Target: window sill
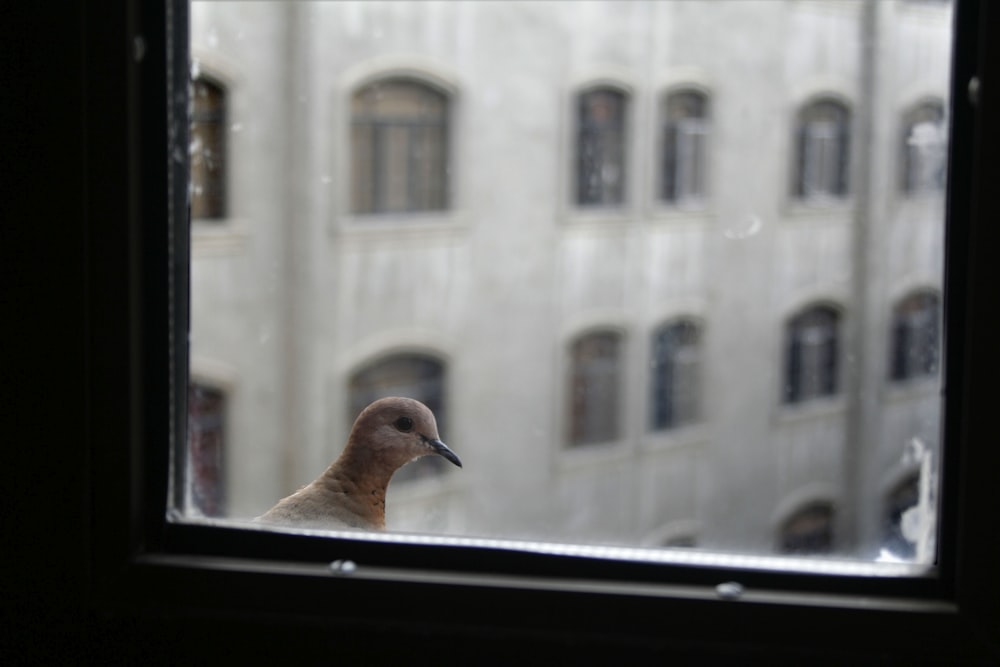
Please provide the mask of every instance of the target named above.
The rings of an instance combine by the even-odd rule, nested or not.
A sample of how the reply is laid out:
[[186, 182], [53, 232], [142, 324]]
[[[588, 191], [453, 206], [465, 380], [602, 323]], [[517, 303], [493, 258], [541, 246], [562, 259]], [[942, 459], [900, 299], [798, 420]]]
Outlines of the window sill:
[[449, 237], [468, 230], [469, 224], [469, 215], [462, 211], [436, 211], [430, 212], [360, 215], [344, 215], [332, 225], [331, 235], [345, 240], [376, 241], [414, 237], [424, 238], [431, 237]]
[[697, 448], [706, 446], [710, 442], [709, 427], [704, 421], [681, 426], [666, 430], [649, 432], [642, 438], [642, 452], [648, 454], [654, 454], [690, 448]]
[[846, 409], [846, 400], [841, 394], [836, 396], [816, 398], [793, 404], [779, 404], [775, 421], [779, 424], [791, 424], [827, 418], [842, 415]]
[[904, 380], [890, 380], [885, 387], [884, 396], [888, 403], [898, 403], [940, 395], [943, 390], [941, 383], [941, 379], [938, 374], [916, 377]]
[[628, 447], [623, 439], [604, 442], [575, 445], [564, 445], [562, 450], [558, 452], [557, 459], [558, 470], [564, 473], [581, 472], [591, 469], [599, 469], [610, 464], [622, 463], [628, 460], [632, 454], [632, 449]]
[[637, 217], [629, 206], [625, 204], [611, 206], [572, 206], [564, 213], [564, 223], [574, 226], [583, 225], [593, 225], [622, 224], [630, 222]]
[[828, 197], [818, 197], [810, 199], [792, 199], [785, 206], [785, 216], [796, 221], [834, 222], [850, 220], [854, 210], [854, 201], [849, 197], [842, 198]]
[[241, 219], [225, 218], [216, 220], [193, 220], [192, 225], [191, 248], [192, 258], [202, 257], [227, 256], [238, 255], [244, 252], [249, 238], [245, 221]]
[[697, 205], [669, 205], [662, 203], [655, 203], [650, 212], [650, 218], [654, 223], [665, 224], [690, 223], [703, 224], [713, 222], [716, 217], [714, 210], [704, 203]]

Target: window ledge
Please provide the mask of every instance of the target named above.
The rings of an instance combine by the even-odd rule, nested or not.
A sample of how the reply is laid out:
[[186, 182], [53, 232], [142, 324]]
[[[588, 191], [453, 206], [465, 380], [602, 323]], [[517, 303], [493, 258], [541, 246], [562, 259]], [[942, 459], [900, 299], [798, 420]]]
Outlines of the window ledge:
[[416, 236], [423, 238], [430, 236], [440, 236], [445, 237], [467, 231], [469, 224], [469, 215], [463, 211], [436, 211], [431, 212], [360, 215], [344, 215], [332, 226], [331, 234], [346, 240], [367, 240], [378, 241]]
[[794, 199], [789, 201], [785, 208], [785, 215], [798, 221], [803, 220], [813, 220], [817, 222], [829, 222], [850, 219], [845, 217], [853, 213], [854, 203], [852, 198], [817, 197], [808, 199]]
[[558, 467], [561, 472], [577, 472], [592, 468], [599, 468], [605, 465], [624, 462], [630, 458], [632, 453], [631, 448], [626, 447], [624, 439], [600, 443], [573, 445], [564, 445], [562, 449], [558, 454]]
[[941, 380], [938, 374], [916, 377], [904, 380], [889, 380], [886, 386], [884, 394], [887, 402], [894, 403], [900, 403], [939, 395], [942, 391]]
[[700, 422], [665, 430], [649, 432], [642, 438], [642, 449], [644, 453], [653, 454], [681, 449], [702, 447], [707, 445], [710, 440], [708, 424]]
[[623, 204], [615, 206], [573, 206], [564, 213], [564, 222], [569, 225], [586, 225], [619, 224], [628, 223], [636, 218], [634, 211], [627, 205]]
[[842, 414], [846, 408], [845, 398], [841, 395], [817, 398], [793, 404], [781, 404], [778, 408], [776, 419], [777, 424], [790, 424], [826, 418]]
[[702, 203], [702, 205], [668, 205], [658, 201], [649, 213], [653, 222], [664, 224], [689, 223], [697, 223], [702, 224], [714, 221], [716, 217], [715, 211]]
[[192, 224], [191, 249], [192, 257], [227, 256], [240, 254], [245, 250], [249, 236], [246, 223], [243, 219], [225, 218], [216, 220], [194, 220]]

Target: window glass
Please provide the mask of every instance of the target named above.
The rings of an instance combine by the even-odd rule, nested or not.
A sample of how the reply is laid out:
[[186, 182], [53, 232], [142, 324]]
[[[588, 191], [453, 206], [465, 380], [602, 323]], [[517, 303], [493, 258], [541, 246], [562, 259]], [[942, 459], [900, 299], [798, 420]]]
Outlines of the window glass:
[[616, 205], [624, 202], [626, 168], [625, 125], [625, 111], [626, 97], [622, 92], [607, 88], [588, 91], [579, 96], [577, 148], [577, 203], [581, 205]]
[[848, 191], [848, 180], [850, 137], [849, 115], [845, 106], [833, 101], [820, 101], [809, 105], [800, 114], [798, 128], [798, 170], [796, 174], [796, 194], [800, 197], [809, 199], [846, 195]]
[[787, 325], [786, 342], [785, 399], [790, 404], [818, 397], [832, 395], [837, 392], [839, 353], [838, 337], [840, 331], [838, 313], [830, 307], [815, 306], [798, 315]]
[[707, 138], [709, 133], [707, 96], [697, 92], [686, 91], [670, 93], [665, 99], [662, 110], [663, 116], [663, 141], [661, 198], [669, 202], [695, 204], [705, 196], [707, 173]]
[[938, 367], [940, 312], [938, 296], [931, 293], [915, 293], [901, 300], [893, 310], [893, 320], [891, 362], [891, 379], [899, 381], [935, 375]]
[[354, 94], [351, 108], [352, 210], [357, 213], [373, 213], [440, 210], [446, 207], [447, 151], [447, 97], [433, 88], [415, 81], [392, 79], [369, 84]]
[[715, 552], [931, 563], [940, 457], [944, 173], [953, 5], [949, 2], [784, 0], [456, 2], [194, 2], [191, 7], [192, 96], [192, 217], [232, 217], [225, 227], [202, 226], [192, 240], [190, 353], [204, 382], [191, 387], [188, 445], [174, 465], [188, 477], [173, 517], [249, 522], [320, 475], [340, 454], [364, 406], [389, 394], [418, 399], [436, 415], [438, 435], [463, 463], [432, 454], [401, 466], [389, 484], [384, 514], [389, 532], [636, 548], [660, 558]]
[[196, 382], [190, 385], [188, 399], [189, 419], [188, 423], [187, 472], [189, 482], [185, 497], [185, 510], [191, 514], [210, 517], [225, 516], [226, 512], [225, 492], [226, 488], [225, 470], [226, 418], [226, 399], [223, 391]]
[[192, 80], [191, 95], [191, 216], [196, 219], [218, 219], [226, 216], [226, 93], [222, 86], [200, 75]]
[[910, 111], [903, 120], [902, 163], [903, 167], [901, 172], [903, 191], [910, 195], [938, 192], [942, 191], [945, 183], [946, 157], [946, 129], [944, 123], [944, 108], [940, 101], [922, 103]]
[[619, 436], [619, 416], [621, 357], [621, 338], [619, 334], [609, 332], [589, 334], [578, 339], [571, 347], [571, 376], [568, 391], [570, 399], [570, 429], [569, 440], [571, 445], [579, 445], [613, 441]]
[[652, 388], [652, 429], [659, 430], [677, 427], [698, 421], [700, 406], [700, 336], [697, 326], [688, 320], [660, 327], [654, 334], [651, 358]]

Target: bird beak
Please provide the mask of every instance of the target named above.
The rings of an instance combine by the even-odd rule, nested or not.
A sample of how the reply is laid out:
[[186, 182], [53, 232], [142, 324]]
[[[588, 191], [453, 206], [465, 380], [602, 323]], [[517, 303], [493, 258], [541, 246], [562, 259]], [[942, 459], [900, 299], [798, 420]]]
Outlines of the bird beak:
[[439, 439], [427, 439], [426, 442], [433, 450], [437, 454], [443, 457], [458, 467], [463, 467], [460, 458], [443, 442]]

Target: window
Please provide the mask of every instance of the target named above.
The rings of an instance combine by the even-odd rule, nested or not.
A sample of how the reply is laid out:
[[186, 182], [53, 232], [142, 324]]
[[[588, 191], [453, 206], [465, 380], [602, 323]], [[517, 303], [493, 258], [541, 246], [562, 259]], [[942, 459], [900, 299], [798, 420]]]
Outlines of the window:
[[[407, 353], [385, 357], [363, 367], [351, 376], [349, 386], [348, 424], [352, 423], [359, 413], [372, 401], [389, 396], [402, 396], [416, 399], [424, 403], [434, 412], [442, 438], [446, 438], [447, 410], [445, 395], [445, 369], [443, 364], [435, 358], [424, 355]], [[395, 484], [441, 474], [449, 464], [439, 457], [433, 456], [419, 459], [404, 466], [392, 477]]]
[[799, 113], [797, 125], [797, 168], [795, 172], [795, 195], [802, 199], [820, 199], [828, 197], [844, 197], [848, 192], [848, 182], [850, 134], [848, 109], [840, 103], [832, 100], [821, 100], [809, 104]]
[[[902, 664], [959, 661], [988, 664], [996, 655], [997, 546], [987, 527], [994, 503], [988, 501], [998, 456], [990, 440], [996, 357], [987, 315], [996, 309], [995, 202], [984, 196], [971, 230], [980, 247], [968, 245], [968, 217], [953, 218], [959, 232], [948, 245], [949, 263], [959, 284], [949, 297], [969, 319], [949, 317], [950, 330], [967, 341], [962, 354], [948, 356], [949, 390], [961, 383], [961, 417], [950, 424], [948, 450], [959, 452], [945, 485], [948, 520], [948, 549], [932, 582], [922, 578], [772, 576], [743, 567], [653, 567], [639, 563], [534, 554], [505, 560], [503, 549], [352, 540], [304, 535], [282, 535], [166, 522], [160, 491], [166, 466], [164, 415], [172, 406], [162, 388], [168, 380], [165, 336], [156, 337], [158, 321], [144, 328], [140, 314], [167, 310], [155, 281], [140, 281], [143, 310], [124, 297], [123, 276], [165, 274], [159, 255], [127, 244], [119, 232], [161, 227], [155, 213], [163, 201], [143, 201], [142, 227], [125, 213], [123, 192], [136, 195], [117, 151], [93, 152], [98, 167], [112, 166], [113, 189], [79, 175], [73, 183], [114, 213], [98, 220], [93, 245], [75, 244], [88, 261], [41, 264], [30, 275], [58, 277], [58, 288], [75, 307], [60, 309], [59, 323], [77, 320], [81, 309], [100, 326], [100, 336], [76, 336], [96, 372], [75, 370], [77, 351], [32, 355], [32, 363], [54, 371], [38, 375], [32, 385], [69, 397], [98, 392], [86, 405], [87, 427], [76, 426], [80, 412], [67, 412], [71, 425], [29, 456], [40, 462], [42, 448], [56, 473], [83, 480], [92, 502], [71, 503], [39, 493], [25, 521], [44, 546], [17, 545], [43, 557], [21, 577], [58, 605], [25, 605], [13, 619], [35, 645], [80, 618], [80, 607], [99, 621], [59, 645], [110, 654], [121, 647], [141, 655], [143, 639], [181, 663], [207, 646], [210, 656], [261, 651], [260, 644], [224, 641], [249, 631], [268, 636], [275, 651], [308, 653], [339, 637], [353, 649], [387, 656], [393, 632], [405, 629], [405, 651], [437, 646], [496, 649], [511, 654], [544, 646], [564, 659], [625, 653], [634, 663], [651, 662], [673, 653], [704, 664], [767, 654], [782, 663], [890, 661]], [[97, 114], [80, 115], [84, 107], [78, 78], [40, 77], [45, 102], [68, 103], [63, 131], [86, 124], [85, 146], [137, 147], [121, 139], [125, 125]], [[110, 47], [87, 55], [87, 76], [124, 78], [126, 26], [77, 18], [90, 43], [111, 34]], [[965, 143], [954, 141], [958, 170], [969, 166], [973, 146], [982, 146], [984, 162], [996, 155], [994, 134], [972, 135], [971, 107], [956, 99]], [[129, 87], [88, 91], [86, 102], [112, 114], [110, 119], [129, 120]], [[969, 6], [988, 13], [991, 3], [958, 2], [959, 39], [983, 30], [983, 48], [999, 42], [990, 21], [970, 22]], [[329, 561], [360, 552], [365, 575], [351, 580], [330, 575]], [[743, 581], [749, 605], [711, 598], [716, 581]], [[471, 571], [478, 569], [538, 575], [538, 587], [496, 577], [482, 583]], [[79, 262], [97, 268], [89, 292], [64, 287], [79, 275]], [[953, 179], [949, 196], [967, 202], [967, 186], [979, 171]], [[27, 196], [32, 207], [52, 205], [36, 196], [51, 189], [50, 173]], [[964, 88], [974, 62], [958, 61], [956, 89]], [[47, 523], [60, 507], [65, 526], [54, 539]], [[138, 161], [148, 176], [147, 163], [167, 164], [166, 151], [143, 145], [159, 159]], [[22, 337], [31, 350], [46, 352], [51, 338]], [[980, 126], [988, 129], [995, 114], [986, 97]], [[38, 392], [23, 391], [16, 406], [37, 404]], [[53, 139], [45, 154], [62, 156], [69, 146]], [[46, 73], [70, 59], [53, 50]], [[89, 556], [89, 567], [76, 567], [67, 554]], [[983, 59], [988, 92], [995, 60]], [[139, 397], [127, 411], [112, 396]], [[370, 604], [388, 590], [396, 604]], [[69, 224], [62, 251], [76, 243]], [[963, 43], [959, 53], [977, 52], [975, 41]], [[35, 424], [32, 431], [52, 435], [49, 424]], [[36, 280], [32, 284], [25, 302], [38, 298]], [[52, 236], [34, 225], [31, 239]], [[66, 537], [88, 535], [87, 546]], [[138, 12], [143, 21], [164, 12]], [[642, 584], [616, 585], [624, 576]], [[720, 642], [719, 627], [733, 630]], [[33, 68], [49, 58], [27, 59]], [[34, 478], [14, 488], [32, 489]], [[442, 567], [431, 575], [415, 569]], [[463, 568], [461, 579], [445, 571]], [[101, 253], [110, 244], [123, 252]], [[380, 564], [397, 567], [387, 576]], [[511, 602], [523, 611], [509, 614]]]
[[351, 143], [352, 165], [351, 211], [359, 214], [440, 211], [448, 207], [448, 136], [449, 102], [446, 95], [433, 87], [415, 80], [391, 78], [365, 85], [353, 95], [351, 107], [352, 121]]
[[832, 506], [826, 503], [816, 503], [801, 510], [785, 522], [782, 527], [780, 536], [779, 551], [784, 554], [811, 555], [828, 554], [834, 549], [834, 533], [833, 529], [834, 515], [834, 510]]
[[576, 204], [583, 206], [610, 206], [623, 204], [625, 198], [626, 168], [625, 120], [627, 97], [623, 92], [609, 88], [595, 88], [579, 95], [577, 112], [578, 132], [576, 144], [577, 159]]
[[887, 499], [883, 528], [884, 533], [883, 540], [885, 552], [896, 558], [913, 558], [916, 554], [916, 545], [917, 541], [916, 528], [913, 512], [917, 511], [920, 493], [919, 475], [914, 474], [898, 484]]
[[838, 390], [838, 357], [839, 315], [835, 309], [824, 306], [815, 306], [806, 309], [791, 320], [786, 328], [786, 355], [784, 399], [786, 403], [797, 403], [820, 397], [834, 395]]
[[937, 373], [939, 349], [939, 327], [940, 309], [938, 297], [932, 293], [921, 292], [904, 297], [893, 309], [892, 323], [890, 379], [896, 381], [932, 376]]
[[653, 334], [651, 363], [652, 383], [652, 419], [651, 428], [656, 431], [674, 428], [698, 421], [700, 416], [701, 392], [701, 335], [698, 326], [691, 321], [683, 320], [660, 328]]
[[191, 215], [193, 219], [223, 219], [227, 213], [227, 202], [226, 179], [228, 162], [226, 136], [227, 94], [221, 84], [202, 76], [193, 80], [191, 94], [191, 139], [190, 148], [191, 182]]
[[188, 404], [188, 435], [186, 485], [185, 511], [189, 514], [211, 517], [225, 516], [225, 477], [226, 405], [225, 394], [220, 390], [198, 383], [192, 383], [189, 389]]
[[944, 110], [942, 102], [937, 101], [917, 106], [904, 116], [901, 149], [902, 162], [901, 179], [903, 192], [908, 195], [922, 194], [943, 191], [946, 168], [946, 130], [944, 124]]
[[620, 436], [620, 393], [622, 377], [622, 335], [615, 332], [597, 332], [583, 335], [570, 346], [571, 372], [569, 391], [570, 444], [575, 446], [611, 442]]
[[664, 99], [661, 106], [662, 144], [662, 171], [660, 187], [660, 199], [675, 204], [698, 204], [707, 193], [707, 142], [709, 134], [709, 112], [707, 96], [694, 90], [669, 93]]

